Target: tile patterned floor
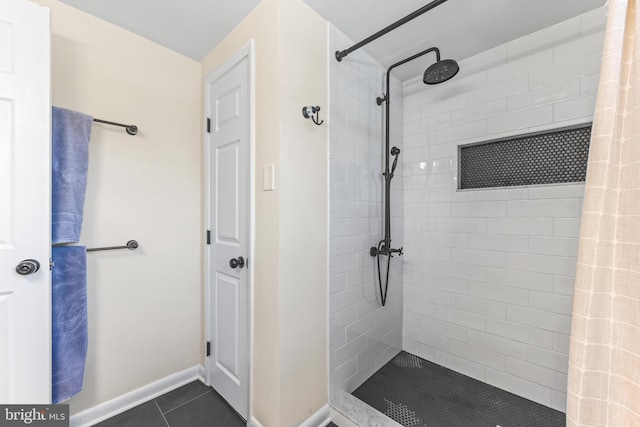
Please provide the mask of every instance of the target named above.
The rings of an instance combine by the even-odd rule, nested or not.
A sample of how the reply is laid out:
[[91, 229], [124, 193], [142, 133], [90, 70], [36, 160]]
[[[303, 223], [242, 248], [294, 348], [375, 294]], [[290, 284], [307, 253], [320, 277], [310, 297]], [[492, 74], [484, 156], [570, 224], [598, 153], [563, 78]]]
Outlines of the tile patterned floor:
[[217, 392], [199, 381], [195, 381], [184, 386], [95, 425], [101, 427], [241, 427], [246, 425], [245, 421], [231, 408]]
[[353, 393], [353, 395], [406, 427], [493, 427], [497, 426], [540, 427], [564, 427], [566, 422], [564, 413], [549, 408], [438, 365], [403, 351], [378, 371]]

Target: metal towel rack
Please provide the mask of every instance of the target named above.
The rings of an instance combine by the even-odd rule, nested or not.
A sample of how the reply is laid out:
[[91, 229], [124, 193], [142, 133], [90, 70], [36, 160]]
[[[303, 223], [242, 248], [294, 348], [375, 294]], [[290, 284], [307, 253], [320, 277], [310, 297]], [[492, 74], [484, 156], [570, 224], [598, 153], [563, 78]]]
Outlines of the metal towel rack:
[[[135, 240], [130, 240], [125, 244], [127, 245], [119, 246], [102, 247], [92, 248], [87, 248], [87, 252], [103, 251], [112, 250], [126, 249], [133, 250], [137, 249], [139, 246], [138, 242]], [[55, 244], [52, 246], [69, 246], [66, 244]]]
[[137, 241], [135, 240], [130, 240], [123, 246], [100, 247], [96, 248], [89, 248], [88, 247], [87, 252], [101, 251], [114, 250], [125, 249], [134, 250], [138, 248], [139, 246]]
[[111, 125], [116, 126], [124, 127], [126, 131], [128, 134], [133, 136], [137, 134], [138, 130], [137, 126], [133, 125], [128, 125], [115, 122], [99, 119], [93, 118], [94, 122], [102, 123]]

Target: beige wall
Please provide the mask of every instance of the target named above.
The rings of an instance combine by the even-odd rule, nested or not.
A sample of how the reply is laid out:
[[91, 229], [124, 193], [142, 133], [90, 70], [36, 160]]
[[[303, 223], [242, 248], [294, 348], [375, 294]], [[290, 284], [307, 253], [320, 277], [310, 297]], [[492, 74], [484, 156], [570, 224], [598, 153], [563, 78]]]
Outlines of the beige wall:
[[[278, 410], [280, 399], [280, 379], [278, 373], [279, 332], [277, 320], [279, 307], [278, 267], [279, 251], [279, 179], [278, 166], [280, 130], [279, 120], [280, 112], [278, 100], [280, 90], [278, 30], [279, 20], [277, 5], [279, 0], [263, 0], [225, 39], [202, 60], [203, 79], [253, 38], [255, 42], [255, 158], [256, 172], [255, 217], [255, 259], [253, 263], [255, 280], [254, 287], [254, 312], [253, 316], [254, 338], [253, 344], [251, 397], [252, 403], [251, 414], [266, 427], [278, 425]], [[262, 192], [262, 165], [276, 163], [276, 191]]]
[[[327, 238], [327, 143], [326, 124], [318, 127], [302, 117], [301, 108], [312, 103], [321, 106], [323, 114], [327, 113], [327, 74], [326, 23], [300, 0], [263, 0], [222, 42], [202, 60], [204, 78], [251, 39], [255, 41], [256, 98], [255, 205], [256, 215], [255, 236], [254, 330], [252, 388], [252, 416], [265, 427], [285, 427], [297, 425], [321, 408], [327, 401], [327, 292], [326, 288]], [[262, 167], [270, 163], [276, 164], [276, 191], [262, 192]]]
[[[300, 0], [264, 0], [213, 50], [199, 63], [53, 0], [37, 0], [52, 10], [53, 32], [53, 105], [90, 113], [99, 118], [138, 124], [141, 133], [131, 138], [122, 129], [95, 124], [91, 142], [89, 179], [81, 244], [92, 246], [120, 244], [134, 238], [142, 245], [137, 252], [103, 252], [89, 255], [89, 300], [90, 344], [84, 390], [70, 401], [73, 414], [201, 362], [202, 335], [201, 292], [202, 166], [201, 145], [202, 79], [253, 38], [255, 42], [256, 96], [256, 196], [253, 369], [252, 374], [252, 415], [265, 427], [296, 426], [327, 403], [327, 309], [326, 305], [327, 221], [327, 124], [317, 127], [301, 116], [301, 107], [310, 104], [322, 106], [322, 119], [328, 115], [327, 84], [326, 23]], [[276, 191], [262, 192], [262, 166], [276, 164]]]
[[[318, 410], [328, 400], [328, 345], [327, 340], [328, 320], [327, 297], [328, 151], [327, 143], [328, 111], [327, 23], [300, 0], [281, 0], [281, 62], [282, 90], [280, 100], [281, 109], [280, 174], [280, 277], [281, 397], [281, 426], [296, 426]], [[317, 105], [321, 107], [320, 116], [325, 122], [320, 127], [302, 117], [301, 108], [305, 105]]]
[[81, 243], [90, 246], [120, 245], [131, 239], [139, 240], [141, 248], [134, 252], [122, 251], [93, 253], [88, 255], [89, 350], [83, 391], [70, 401], [72, 414], [106, 401], [171, 374], [200, 363], [202, 328], [200, 316], [201, 284], [201, 174], [200, 141], [201, 125], [200, 64], [140, 37], [53, 0], [37, 0], [52, 10], [53, 78], [53, 104], [91, 114], [98, 118], [136, 124], [141, 130], [136, 137], [129, 136], [120, 128], [95, 124], [90, 145], [90, 163]]

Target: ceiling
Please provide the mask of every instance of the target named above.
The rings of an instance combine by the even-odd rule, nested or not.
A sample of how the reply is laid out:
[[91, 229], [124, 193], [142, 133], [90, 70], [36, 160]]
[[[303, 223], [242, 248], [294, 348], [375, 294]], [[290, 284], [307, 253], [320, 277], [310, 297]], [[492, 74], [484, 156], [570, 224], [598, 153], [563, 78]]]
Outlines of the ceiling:
[[211, 50], [258, 4], [260, 0], [59, 0], [62, 2], [142, 36], [179, 53], [199, 61]]
[[[449, 0], [436, 8], [369, 44], [364, 49], [385, 66], [432, 46], [440, 47], [443, 58], [462, 59], [605, 5], [605, 0]], [[200, 60], [258, 4], [260, 0], [60, 0], [65, 3], [145, 37], [193, 59]], [[303, 0], [310, 6], [354, 41], [358, 42], [381, 29], [427, 4], [429, 0], [403, 0], [391, 2], [387, 0]], [[399, 68], [394, 74], [402, 80], [419, 75], [425, 67], [419, 60]]]

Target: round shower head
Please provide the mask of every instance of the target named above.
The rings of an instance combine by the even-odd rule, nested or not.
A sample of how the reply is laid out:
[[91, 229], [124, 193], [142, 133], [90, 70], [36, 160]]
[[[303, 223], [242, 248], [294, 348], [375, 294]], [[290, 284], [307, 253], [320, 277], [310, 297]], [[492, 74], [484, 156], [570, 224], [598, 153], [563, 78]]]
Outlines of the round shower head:
[[437, 62], [428, 67], [424, 73], [423, 80], [424, 84], [433, 85], [445, 82], [454, 77], [459, 71], [459, 66], [455, 60], [449, 59], [445, 59]]
[[390, 150], [391, 155], [396, 156], [400, 154], [400, 149], [394, 146], [393, 148], [392, 146], [391, 152]]

